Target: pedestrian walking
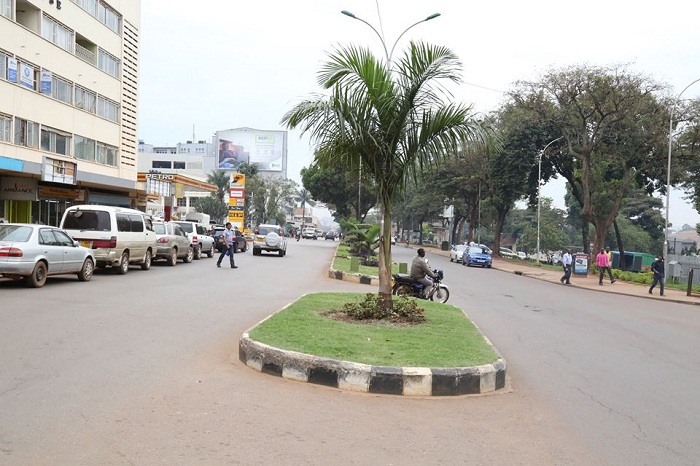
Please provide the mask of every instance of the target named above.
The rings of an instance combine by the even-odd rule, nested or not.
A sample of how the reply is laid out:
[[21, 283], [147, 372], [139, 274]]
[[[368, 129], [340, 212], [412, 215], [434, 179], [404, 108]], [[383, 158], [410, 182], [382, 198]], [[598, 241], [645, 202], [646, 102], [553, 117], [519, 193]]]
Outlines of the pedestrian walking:
[[563, 255], [561, 260], [564, 272], [564, 276], [559, 280], [563, 284], [571, 284], [570, 280], [571, 274], [572, 261], [571, 250], [567, 249]]
[[610, 262], [608, 256], [603, 248], [601, 248], [599, 253], [596, 257], [596, 265], [599, 270], [599, 285], [603, 286], [603, 281], [604, 275], [607, 269], [610, 276], [611, 283], [614, 283], [616, 280], [612, 276], [610, 269]]
[[605, 247], [605, 252], [608, 258], [608, 264], [607, 271], [612, 284], [615, 280], [612, 273], [612, 252], [611, 252], [609, 247]]
[[653, 289], [658, 283], [660, 288], [660, 296], [664, 296], [665, 267], [664, 266], [664, 257], [659, 255], [652, 264], [651, 268], [653, 272], [653, 282], [649, 290], [649, 294], [653, 294]]
[[232, 225], [229, 221], [225, 225], [225, 229], [223, 232], [222, 236], [224, 240], [224, 244], [217, 262], [217, 267], [221, 268], [221, 263], [224, 257], [228, 254], [231, 268], [239, 268], [235, 265], [234, 258], [236, 239], [235, 231], [232, 229]]

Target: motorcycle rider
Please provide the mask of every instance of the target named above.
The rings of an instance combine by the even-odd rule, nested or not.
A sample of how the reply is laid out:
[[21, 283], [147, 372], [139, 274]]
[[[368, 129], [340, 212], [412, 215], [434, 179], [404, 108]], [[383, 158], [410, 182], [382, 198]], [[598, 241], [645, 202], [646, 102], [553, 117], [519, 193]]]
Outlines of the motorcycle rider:
[[426, 275], [436, 279], [436, 276], [430, 268], [424, 258], [425, 254], [425, 250], [422, 248], [417, 249], [417, 255], [413, 260], [411, 265], [410, 274], [412, 279], [424, 285], [421, 297], [426, 297], [426, 295], [432, 286], [433, 282], [426, 277]]

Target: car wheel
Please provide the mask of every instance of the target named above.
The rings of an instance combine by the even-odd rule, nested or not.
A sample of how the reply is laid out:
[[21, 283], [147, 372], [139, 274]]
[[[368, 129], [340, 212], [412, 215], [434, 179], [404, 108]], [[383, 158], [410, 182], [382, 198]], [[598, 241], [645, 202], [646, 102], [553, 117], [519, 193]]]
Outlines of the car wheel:
[[454, 262], [452, 257], [450, 257], [450, 262]]
[[282, 257], [284, 257], [286, 252], [287, 251], [281, 250], [279, 252], [279, 256]]
[[186, 263], [190, 263], [192, 262], [195, 255], [194, 249], [191, 245], [188, 249], [186, 256], [182, 260]]
[[248, 250], [248, 246], [247, 242], [244, 242], [244, 245], [242, 249], [241, 248], [241, 252], [246, 252]]
[[261, 251], [259, 248], [255, 248], [254, 246], [253, 251], [253, 255], [256, 256], [260, 255]]
[[123, 275], [127, 273], [129, 269], [129, 252], [125, 250], [122, 254], [117, 270], [117, 273]]
[[147, 250], [146, 253], [143, 263], [141, 265], [141, 269], [144, 270], [149, 270], [152, 264], [152, 254], [151, 250]]
[[46, 281], [47, 277], [47, 267], [44, 262], [40, 261], [35, 266], [31, 275], [27, 279], [28, 284], [33, 288], [38, 288], [43, 287]]
[[202, 247], [201, 245], [199, 246], [194, 248], [193, 255], [194, 260], [200, 260], [202, 256]]
[[208, 258], [212, 258], [214, 254], [214, 245], [212, 244], [211, 248], [208, 250], [206, 254]]
[[167, 262], [169, 266], [175, 266], [177, 263], [177, 248], [173, 248], [171, 251], [170, 255], [168, 258], [168, 262]]
[[81, 269], [77, 275], [79, 280], [84, 282], [89, 281], [92, 277], [94, 270], [94, 262], [89, 256], [84, 262]]

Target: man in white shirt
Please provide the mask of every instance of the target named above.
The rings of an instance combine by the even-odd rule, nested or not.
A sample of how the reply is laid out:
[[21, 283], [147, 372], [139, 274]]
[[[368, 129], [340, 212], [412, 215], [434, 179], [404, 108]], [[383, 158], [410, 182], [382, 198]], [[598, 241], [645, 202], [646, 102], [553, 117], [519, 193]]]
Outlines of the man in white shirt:
[[221, 252], [219, 258], [217, 262], [217, 267], [221, 267], [221, 262], [228, 252], [229, 258], [231, 268], [239, 268], [235, 265], [234, 258], [236, 237], [235, 232], [232, 228], [232, 224], [230, 222], [226, 222], [225, 229], [222, 234], [224, 241], [224, 247]]
[[567, 249], [562, 258], [562, 264], [564, 272], [564, 276], [559, 280], [563, 284], [571, 284], [570, 280], [571, 272], [572, 261], [571, 250]]

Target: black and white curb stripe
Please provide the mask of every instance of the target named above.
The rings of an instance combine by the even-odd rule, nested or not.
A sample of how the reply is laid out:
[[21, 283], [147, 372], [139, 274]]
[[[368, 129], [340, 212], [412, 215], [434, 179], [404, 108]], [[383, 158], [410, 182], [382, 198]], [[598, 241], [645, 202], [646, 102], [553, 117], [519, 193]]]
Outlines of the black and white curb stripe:
[[291, 351], [286, 351], [252, 340], [247, 331], [239, 341], [239, 360], [248, 366], [261, 372], [300, 382], [313, 383], [351, 391], [410, 396], [450, 396], [485, 393], [494, 391], [505, 387], [506, 373], [506, 361], [501, 357], [493, 363], [481, 366], [446, 368], [395, 367], [374, 366], [330, 359]]
[[358, 273], [349, 273], [337, 270], [331, 268], [329, 271], [329, 278], [357, 283], [377, 286], [379, 283], [379, 278], [374, 276], [363, 275]]

